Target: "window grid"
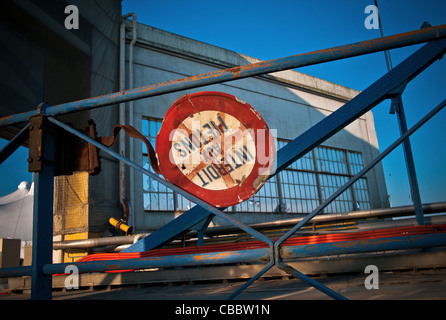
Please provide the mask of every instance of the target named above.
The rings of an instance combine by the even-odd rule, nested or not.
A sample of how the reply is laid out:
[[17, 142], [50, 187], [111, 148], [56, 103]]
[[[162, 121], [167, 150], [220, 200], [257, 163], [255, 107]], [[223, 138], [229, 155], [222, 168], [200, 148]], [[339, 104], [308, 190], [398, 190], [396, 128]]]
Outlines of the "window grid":
[[[332, 147], [318, 146], [275, 176], [268, 180], [256, 195], [244, 202], [227, 209], [233, 212], [275, 213], [309, 213], [362, 169], [363, 165], [361, 153]], [[194, 203], [147, 176], [143, 174], [143, 191], [144, 211], [186, 211], [193, 207]], [[328, 206], [324, 209], [323, 213], [330, 213], [345, 212], [370, 209], [367, 180], [364, 176], [355, 183]], [[155, 144], [156, 136], [161, 126], [162, 120], [144, 117], [142, 121], [142, 132], [154, 146]], [[146, 148], [143, 143], [143, 167], [153, 173], [153, 169], [150, 167]], [[288, 140], [278, 139], [276, 147], [280, 149], [287, 144]]]
[[[287, 168], [276, 175], [277, 179], [268, 181], [276, 184], [277, 193], [279, 198], [273, 202], [275, 209], [263, 208], [257, 204], [268, 203], [269, 199], [260, 192], [253, 196], [250, 200], [235, 207], [236, 212], [274, 212], [297, 213], [309, 213], [343, 185], [355, 174], [359, 172], [363, 167], [361, 153], [332, 147], [319, 146], [314, 149], [296, 161]], [[323, 212], [326, 213], [349, 212], [349, 211], [370, 209], [367, 183], [367, 179], [363, 177], [325, 208]], [[288, 144], [286, 140], [278, 139], [277, 144], [279, 149]]]
[[[193, 207], [195, 204], [153, 179], [146, 175], [143, 175], [143, 202], [144, 210], [149, 211], [186, 211]], [[162, 120], [152, 118], [144, 117], [142, 121], [142, 134], [150, 141], [153, 146], [155, 146], [156, 138], [162, 124]], [[142, 142], [143, 158], [143, 167], [153, 173], [154, 172], [149, 163], [147, 147]]]

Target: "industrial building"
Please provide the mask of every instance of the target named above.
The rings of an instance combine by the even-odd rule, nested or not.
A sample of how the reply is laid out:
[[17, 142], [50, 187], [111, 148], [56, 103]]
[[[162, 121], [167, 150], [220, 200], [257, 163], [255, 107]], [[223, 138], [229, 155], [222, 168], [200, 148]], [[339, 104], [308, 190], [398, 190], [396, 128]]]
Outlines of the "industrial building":
[[[255, 223], [295, 217], [310, 212], [335, 189], [339, 187], [375, 157], [379, 149], [372, 113], [368, 112], [334, 137], [268, 182], [260, 192], [248, 201], [226, 210], [245, 223]], [[354, 97], [359, 92], [342, 86], [294, 71], [283, 71], [267, 76], [246, 79], [207, 87], [208, 91], [219, 91], [231, 94], [253, 106], [265, 120], [269, 128], [277, 130], [277, 144], [279, 148], [302, 133]], [[162, 82], [236, 66], [259, 62], [257, 59], [140, 24], [136, 24], [137, 34], [133, 49], [133, 57], [126, 56], [126, 61], [133, 61], [133, 73], [127, 75], [133, 78], [134, 88], [146, 84]], [[189, 209], [192, 205], [188, 200], [160, 186], [149, 178], [137, 173], [131, 181], [129, 188], [133, 205], [133, 226], [144, 232], [159, 228], [178, 214]], [[326, 213], [343, 212], [388, 207], [387, 193], [382, 168], [377, 167], [328, 208]], [[134, 101], [132, 109], [134, 115], [127, 115], [129, 122], [155, 143], [156, 134], [161, 125], [163, 117], [174, 101], [181, 97], [185, 92], [178, 92], [146, 100]], [[147, 153], [139, 144], [126, 146], [135, 162], [148, 166]], [[126, 25], [130, 30], [134, 27], [131, 21], [126, 21]], [[197, 92], [203, 89], [193, 89], [186, 93]], [[130, 36], [128, 47], [133, 44]]]
[[[4, 117], [40, 109], [45, 114], [46, 108], [76, 101], [189, 77], [262, 62], [258, 59], [139, 23], [135, 14], [122, 14], [120, 0], [72, 1], [79, 11], [79, 29], [68, 29], [65, 24], [67, 3], [63, 1], [2, 0], [0, 15], [1, 50], [0, 55], [0, 117]], [[55, 244], [52, 259], [53, 263], [70, 263], [96, 252], [93, 247], [69, 246], [68, 242], [124, 235], [110, 224], [110, 218], [122, 220], [133, 229], [132, 234], [146, 235], [159, 230], [196, 206], [194, 202], [154, 178], [121, 162], [101, 149], [97, 164], [101, 172], [96, 172], [90, 167], [86, 170], [73, 170], [67, 174], [56, 174], [54, 188], [52, 240]], [[155, 147], [157, 136], [167, 112], [176, 101], [185, 95], [205, 91], [229, 94], [247, 103], [259, 113], [275, 136], [276, 150], [282, 148], [359, 95], [358, 91], [293, 70], [284, 70], [242, 79], [182, 90], [142, 99], [119, 102], [104, 107], [62, 114], [56, 118], [86, 134], [94, 122], [95, 137], [113, 137], [115, 125], [131, 125]], [[381, 154], [372, 111], [368, 110], [292, 163], [281, 169], [251, 198], [226, 209], [224, 217], [218, 215], [206, 220], [204, 227], [230, 228], [232, 220], [248, 225], [259, 225], [295, 219], [303, 219]], [[390, 208], [382, 166], [378, 163], [322, 210], [320, 217]], [[111, 149], [154, 174], [147, 145], [140, 140], [116, 135]], [[0, 128], [1, 137], [10, 140], [24, 128], [21, 122]], [[201, 227], [188, 230], [203, 232]], [[56, 243], [68, 245], [56, 248]], [[176, 236], [185, 234], [180, 230]]]
[[[44, 8], [46, 2], [31, 2], [21, 5], [10, 3], [11, 11], [23, 16], [32, 15], [19, 20], [30, 22], [12, 27], [7, 20], [19, 21], [13, 18], [3, 19], [6, 52], [4, 62], [8, 67], [4, 80], [5, 96], [14, 96], [2, 100], [2, 115], [24, 111], [24, 106], [36, 106], [43, 101], [53, 104], [109, 93], [120, 89], [120, 77], [125, 77], [124, 89], [129, 89], [231, 67], [258, 62], [257, 59], [138, 23], [134, 24], [132, 16], [121, 20], [120, 1], [110, 1], [101, 5], [87, 2], [78, 5], [83, 28], [68, 31], [60, 22], [65, 18], [63, 2], [59, 3], [61, 10]], [[125, 200], [131, 208], [129, 224], [133, 226], [135, 232], [147, 233], [157, 229], [193, 206], [191, 202], [142, 174], [126, 168], [124, 180], [119, 178], [118, 162], [101, 153], [102, 175], [90, 176], [84, 172], [56, 178], [55, 199], [55, 235], [64, 236], [59, 240], [97, 236], [107, 229], [109, 217], [122, 218], [119, 185], [124, 183]], [[254, 223], [292, 218], [308, 213], [376, 156], [379, 149], [371, 111], [356, 121], [272, 180], [254, 197], [228, 211], [244, 223]], [[359, 92], [295, 71], [283, 71], [267, 76], [253, 78], [207, 87], [206, 91], [220, 91], [232, 94], [255, 108], [265, 120], [270, 129], [277, 129], [277, 146], [281, 147], [351, 99]], [[203, 90], [195, 89], [127, 103], [125, 107], [125, 114], [120, 116], [118, 106], [69, 116], [68, 121], [80, 128], [86, 127], [90, 118], [95, 121], [98, 136], [111, 136], [114, 124], [129, 124], [149, 138], [153, 145], [165, 114], [175, 100], [185, 94]], [[382, 168], [378, 166], [329, 207], [325, 212], [330, 213], [389, 207]], [[132, 160], [149, 168], [145, 146], [139, 140], [127, 139], [123, 148], [126, 155]], [[14, 95], [9, 87], [20, 87], [9, 80], [14, 79], [29, 88], [28, 77], [21, 76], [21, 72], [33, 71], [33, 87]], [[121, 23], [125, 29], [125, 56], [120, 56], [120, 35]], [[57, 41], [44, 41], [57, 36]], [[216, 218], [215, 225], [224, 224]], [[52, 11], [56, 16], [46, 17]], [[48, 19], [38, 20], [41, 15]]]

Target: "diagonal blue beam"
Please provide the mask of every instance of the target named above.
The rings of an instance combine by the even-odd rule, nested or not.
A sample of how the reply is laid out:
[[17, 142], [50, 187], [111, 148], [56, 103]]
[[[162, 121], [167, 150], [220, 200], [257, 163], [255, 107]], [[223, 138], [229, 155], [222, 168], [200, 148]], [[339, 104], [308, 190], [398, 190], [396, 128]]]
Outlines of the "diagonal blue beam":
[[[395, 89], [414, 78], [446, 52], [446, 40], [439, 40], [425, 45], [343, 106], [325, 118], [282, 148], [277, 152], [277, 167], [276, 174], [304, 155], [312, 149], [338, 132], [381, 102], [389, 97]], [[208, 217], [211, 213], [200, 206], [195, 207], [168, 223], [164, 226], [126, 249], [125, 252], [135, 252], [149, 250], [160, 247], [188, 231], [192, 226]]]
[[12, 139], [0, 150], [0, 164], [1, 164], [12, 154], [28, 139], [29, 135], [29, 131], [28, 130], [30, 125], [28, 122], [23, 129]]
[[[403, 143], [403, 151], [408, 175], [412, 201], [414, 205], [415, 213], [419, 226], [425, 224], [421, 198], [419, 189], [418, 180], [416, 172], [414, 159], [410, 140], [408, 137]], [[405, 113], [402, 98], [400, 93], [399, 95], [392, 99], [392, 103], [395, 107], [397, 115], [400, 131], [401, 135], [408, 131]]]
[[125, 249], [121, 252], [142, 252], [158, 248], [176, 239], [183, 234], [188, 232], [193, 226], [207, 219], [211, 215], [213, 214], [199, 206], [194, 206], [194, 207], [168, 223], [159, 229]]

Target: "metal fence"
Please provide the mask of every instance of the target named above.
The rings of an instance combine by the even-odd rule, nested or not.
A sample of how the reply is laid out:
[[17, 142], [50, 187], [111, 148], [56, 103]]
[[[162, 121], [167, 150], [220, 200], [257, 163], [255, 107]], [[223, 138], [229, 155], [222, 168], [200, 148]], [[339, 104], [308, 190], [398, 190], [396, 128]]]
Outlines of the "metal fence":
[[[276, 241], [228, 216], [222, 208], [217, 208], [188, 193], [139, 165], [129, 160], [85, 134], [56, 119], [60, 115], [149, 97], [182, 90], [326, 62], [420, 43], [429, 42], [342, 107], [302, 134], [282, 147], [277, 154], [277, 171], [270, 177], [280, 179], [284, 170], [347, 125], [384, 100], [401, 96], [405, 84], [442, 56], [446, 51], [446, 27], [446, 25], [410, 32], [356, 43], [294, 56], [237, 67], [101, 96], [54, 106], [42, 104], [35, 110], [0, 118], [0, 127], [23, 122], [30, 122], [0, 152], [1, 163], [29, 137], [31, 147], [29, 160], [34, 171], [35, 193], [33, 235], [33, 266], [0, 269], [0, 277], [32, 275], [32, 299], [48, 299], [52, 297], [52, 274], [63, 273], [67, 264], [52, 264], [53, 189], [54, 167], [58, 160], [55, 148], [55, 128], [61, 128], [107, 153], [144, 174], [197, 205], [155, 232], [126, 249], [125, 252], [140, 252], [160, 247], [198, 224], [203, 230], [212, 217], [217, 216], [248, 233], [266, 245], [261, 248], [228, 252], [224, 255], [211, 253], [159, 258], [139, 258], [127, 260], [95, 261], [72, 263], [82, 272], [146, 268], [204, 264], [221, 264], [237, 262], [267, 261], [265, 267], [230, 296], [235, 297], [274, 265], [336, 299], [344, 299], [344, 297], [286, 264], [282, 259], [284, 242], [316, 215], [326, 208], [340, 195], [361, 180], [362, 176], [444, 107], [446, 102], [442, 102], [399, 138], [368, 165], [359, 170], [359, 162], [352, 159], [352, 167], [348, 175], [350, 179], [282, 237]], [[445, 233], [440, 233], [433, 236], [420, 238], [416, 235], [402, 236], [392, 243], [370, 245], [370, 249], [407, 248], [408, 244], [419, 247], [446, 244]], [[345, 246], [344, 252], [355, 251], [355, 246]], [[424, 219], [419, 211], [417, 217], [421, 225]], [[360, 197], [356, 191], [352, 196]], [[330, 166], [336, 162], [326, 164]]]

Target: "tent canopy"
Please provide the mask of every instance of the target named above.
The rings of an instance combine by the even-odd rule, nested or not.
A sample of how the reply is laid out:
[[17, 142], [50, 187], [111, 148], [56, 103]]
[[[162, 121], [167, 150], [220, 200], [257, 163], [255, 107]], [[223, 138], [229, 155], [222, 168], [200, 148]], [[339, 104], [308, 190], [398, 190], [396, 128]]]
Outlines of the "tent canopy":
[[32, 241], [33, 209], [34, 187], [33, 183], [31, 183], [24, 181], [18, 187], [16, 191], [6, 196], [0, 197], [0, 238], [20, 239], [23, 241]]

